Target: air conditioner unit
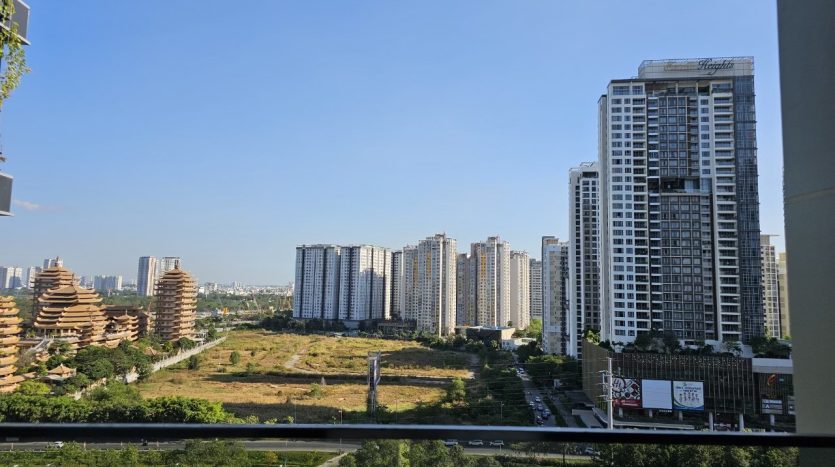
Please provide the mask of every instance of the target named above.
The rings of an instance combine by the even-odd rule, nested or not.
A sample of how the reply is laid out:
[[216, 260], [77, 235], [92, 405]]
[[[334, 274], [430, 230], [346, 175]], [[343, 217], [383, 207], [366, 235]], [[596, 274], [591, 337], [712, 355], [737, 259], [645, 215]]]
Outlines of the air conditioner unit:
[[4, 173], [0, 173], [0, 216], [11, 216], [11, 198], [13, 177]]

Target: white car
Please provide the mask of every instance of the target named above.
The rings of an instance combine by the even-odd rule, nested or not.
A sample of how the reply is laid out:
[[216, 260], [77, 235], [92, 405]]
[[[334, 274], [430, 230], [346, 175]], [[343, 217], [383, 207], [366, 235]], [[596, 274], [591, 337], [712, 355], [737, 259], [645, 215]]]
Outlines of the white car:
[[468, 441], [468, 445], [471, 446], [484, 446], [484, 444], [482, 440], [478, 440], [478, 439], [476, 440], [472, 440]]
[[504, 442], [501, 440], [493, 440], [495, 441], [490, 441], [489, 445], [493, 447], [502, 447], [504, 446]]
[[453, 439], [443, 440], [443, 444], [448, 447], [456, 446], [459, 444], [457, 440]]
[[53, 447], [60, 448], [64, 447], [64, 442], [62, 441], [56, 441], [52, 443], [52, 445]]

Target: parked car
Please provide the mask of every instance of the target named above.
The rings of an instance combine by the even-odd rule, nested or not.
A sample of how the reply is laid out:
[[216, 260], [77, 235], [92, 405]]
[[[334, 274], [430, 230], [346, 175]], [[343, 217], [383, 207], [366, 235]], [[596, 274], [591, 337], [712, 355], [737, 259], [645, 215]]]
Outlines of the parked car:
[[468, 445], [471, 446], [484, 446], [484, 444], [482, 440], [476, 439], [477, 440], [472, 440], [468, 441]]
[[541, 398], [538, 396], [536, 397], [535, 398], [535, 402], [539, 403], [541, 402]]
[[493, 447], [504, 447], [504, 442], [501, 440], [492, 440], [494, 441], [490, 441], [489, 445]]
[[62, 441], [56, 441], [52, 443], [52, 445], [53, 447], [60, 448], [64, 447], [64, 442]]
[[457, 440], [455, 439], [448, 439], [443, 441], [443, 444], [448, 447], [456, 446], [459, 444]]

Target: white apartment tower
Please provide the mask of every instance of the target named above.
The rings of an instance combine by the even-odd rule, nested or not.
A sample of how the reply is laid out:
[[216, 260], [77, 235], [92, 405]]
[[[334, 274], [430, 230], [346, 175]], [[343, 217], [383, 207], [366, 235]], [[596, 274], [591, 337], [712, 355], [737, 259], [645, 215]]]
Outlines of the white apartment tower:
[[376, 319], [390, 319], [391, 255], [391, 249], [369, 245], [341, 246], [340, 262], [339, 315], [339, 320], [358, 321]]
[[567, 330], [569, 341], [566, 350], [567, 354], [581, 358], [582, 336], [587, 329], [600, 330], [601, 297], [600, 292], [600, 275], [601, 256], [600, 181], [598, 163], [591, 162], [569, 170], [569, 210], [570, 214], [569, 273], [567, 292], [568, 307]]
[[418, 267], [419, 263], [418, 258], [418, 248], [415, 246], [405, 246], [402, 251], [403, 275], [401, 295], [402, 294], [403, 309], [402, 319], [406, 321], [417, 321], [417, 315], [419, 299], [418, 294], [418, 284], [419, 276]]
[[530, 323], [531, 315], [530, 296], [531, 292], [530, 269], [530, 259], [528, 253], [524, 251], [511, 251], [510, 256], [510, 321], [512, 326], [518, 329], [526, 329]]
[[782, 338], [785, 339], [791, 336], [790, 316], [789, 305], [789, 295], [787, 279], [787, 257], [785, 251], [778, 254], [778, 282], [779, 290], [781, 334]]
[[613, 80], [599, 101], [599, 156], [601, 187], [602, 301], [601, 338], [626, 343], [650, 329], [671, 330], [683, 341], [746, 341], [763, 334], [756, 142], [753, 71], [753, 59], [749, 57], [733, 58], [645, 61], [640, 65], [637, 78]]
[[551, 354], [566, 354], [569, 340], [567, 325], [567, 293], [569, 248], [567, 242], [560, 242], [555, 236], [542, 236], [542, 284], [543, 306], [543, 328], [542, 345], [545, 352]]
[[529, 271], [530, 281], [530, 315], [532, 320], [535, 319], [542, 320], [543, 301], [542, 290], [542, 265], [541, 261], [534, 259], [530, 259]]
[[153, 296], [156, 279], [157, 261], [155, 257], [151, 256], [144, 256], [139, 258], [137, 277], [137, 294], [140, 296]]
[[777, 258], [774, 245], [771, 244], [771, 235], [761, 235], [761, 257], [762, 279], [762, 299], [764, 314], [766, 336], [782, 339], [781, 328], [781, 317]]
[[181, 266], [181, 259], [178, 257], [163, 257], [159, 259], [158, 264], [159, 269], [158, 272], [158, 277], [161, 277], [167, 272]]
[[294, 288], [293, 317], [303, 319], [311, 319], [334, 320], [339, 318], [340, 257], [341, 247], [336, 245], [301, 245], [296, 248], [296, 268]]
[[510, 319], [510, 243], [501, 240], [498, 236], [490, 237], [484, 242], [471, 244], [470, 265], [471, 296], [473, 300], [474, 315], [476, 320], [475, 325], [486, 326], [506, 326]]
[[448, 335], [454, 332], [456, 321], [456, 283], [457, 279], [456, 270], [457, 263], [456, 240], [448, 237], [444, 234], [438, 234], [419, 242], [417, 249], [418, 269], [417, 309], [416, 313], [417, 331], [424, 331], [437, 335]]
[[23, 269], [20, 267], [0, 267], [0, 289], [16, 289], [24, 286], [23, 277]]
[[457, 254], [456, 276], [457, 274], [456, 293], [456, 325], [473, 325], [476, 321], [474, 311], [474, 300], [471, 298], [473, 289], [471, 285], [471, 270], [469, 256], [467, 253]]
[[403, 272], [403, 254], [402, 250], [392, 252], [391, 263], [391, 296], [390, 300], [391, 306], [391, 315], [392, 319], [402, 319], [403, 313], [403, 296], [402, 292]]

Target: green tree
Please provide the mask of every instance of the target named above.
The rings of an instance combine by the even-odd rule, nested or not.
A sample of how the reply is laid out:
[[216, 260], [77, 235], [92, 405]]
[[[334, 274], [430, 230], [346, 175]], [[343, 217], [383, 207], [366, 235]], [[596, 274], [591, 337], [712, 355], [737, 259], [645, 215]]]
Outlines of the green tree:
[[408, 457], [409, 447], [407, 441], [393, 440], [376, 440], [374, 441], [366, 441], [353, 455], [356, 466], [371, 467], [406, 467], [410, 466]]
[[446, 397], [446, 401], [450, 403], [460, 403], [464, 401], [466, 397], [466, 386], [464, 382], [459, 378], [454, 378], [451, 383], [447, 390]]
[[201, 363], [201, 359], [199, 355], [191, 355], [188, 359], [187, 368], [190, 370], [198, 370], [200, 367]]
[[241, 357], [239, 352], [237, 351], [233, 351], [230, 355], [230, 356], [229, 360], [232, 365], [237, 365], [240, 361]]
[[[16, 22], [11, 24], [11, 28], [0, 28], [0, 62], [4, 63], [5, 69], [0, 76], [0, 107], [19, 84], [23, 75], [29, 72], [30, 68], [26, 64], [25, 54], [22, 41], [18, 34], [18, 25]], [[11, 18], [14, 13], [14, 5], [13, 0], [2, 0], [2, 5], [0, 5], [0, 13], [5, 23], [5, 18]]]
[[50, 386], [45, 383], [33, 380], [22, 381], [18, 387], [16, 391], [21, 394], [30, 395], [44, 395], [49, 394], [50, 390]]

